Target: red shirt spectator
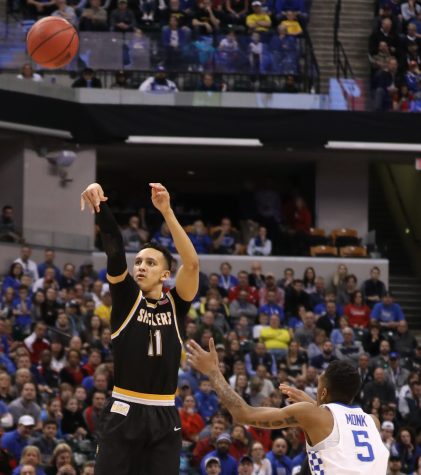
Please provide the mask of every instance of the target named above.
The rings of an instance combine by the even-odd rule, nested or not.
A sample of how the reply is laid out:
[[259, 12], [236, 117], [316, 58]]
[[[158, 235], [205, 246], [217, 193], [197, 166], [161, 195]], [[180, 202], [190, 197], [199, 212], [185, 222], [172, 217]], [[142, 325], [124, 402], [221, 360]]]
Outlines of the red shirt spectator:
[[292, 218], [291, 227], [294, 231], [299, 232], [308, 233], [312, 224], [312, 217], [310, 212], [305, 202], [301, 197], [297, 197], [295, 201], [295, 209]]
[[33, 333], [26, 338], [25, 337], [24, 343], [28, 350], [33, 364], [38, 364], [40, 360], [41, 353], [46, 349], [50, 349], [50, 344], [48, 340], [44, 338], [46, 333], [47, 327], [44, 322], [38, 322], [35, 326]]
[[179, 409], [179, 413], [181, 421], [182, 433], [182, 439], [193, 442], [197, 442], [199, 435], [200, 431], [205, 427], [205, 423], [202, 417], [196, 411], [196, 404], [194, 396], [188, 394], [184, 399], [183, 407]]
[[344, 310], [344, 314], [348, 317], [348, 321], [349, 325], [353, 328], [366, 328], [369, 326], [370, 318], [370, 314], [371, 310], [368, 306], [364, 304], [363, 299], [362, 293], [360, 291], [356, 291], [352, 296], [351, 303], [345, 306]]
[[267, 429], [262, 429], [250, 426], [247, 430], [250, 435], [255, 442], [259, 442], [261, 443], [263, 447], [265, 452], [269, 452], [271, 450], [272, 446], [271, 431]]
[[243, 425], [234, 425], [231, 436], [232, 436], [232, 444], [230, 445], [229, 454], [235, 458], [238, 462], [242, 456], [247, 455], [249, 451], [249, 440], [247, 436], [247, 432]]
[[245, 290], [248, 294], [247, 301], [257, 306], [258, 304], [259, 298], [257, 289], [255, 287], [249, 286], [248, 281], [248, 273], [245, 271], [240, 271], [237, 276], [238, 280], [238, 285], [230, 289], [228, 294], [228, 298], [230, 302], [238, 299], [238, 295], [241, 290]]
[[226, 425], [222, 421], [218, 420], [213, 420], [211, 427], [211, 436], [198, 441], [193, 451], [193, 457], [192, 459], [194, 466], [199, 466], [204, 456], [210, 452], [216, 449], [216, 440], [219, 435], [223, 433], [226, 429]]

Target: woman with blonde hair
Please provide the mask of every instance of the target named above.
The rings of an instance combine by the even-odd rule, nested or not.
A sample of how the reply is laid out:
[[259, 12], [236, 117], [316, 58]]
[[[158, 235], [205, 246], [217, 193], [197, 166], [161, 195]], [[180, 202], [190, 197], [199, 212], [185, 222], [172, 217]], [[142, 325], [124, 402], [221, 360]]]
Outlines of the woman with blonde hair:
[[13, 470], [12, 475], [21, 475], [23, 467], [29, 465], [34, 467], [36, 475], [45, 475], [45, 473], [41, 466], [41, 454], [39, 448], [32, 445], [28, 445], [23, 449], [19, 465]]
[[46, 475], [57, 475], [61, 468], [67, 465], [73, 465], [73, 453], [71, 447], [65, 443], [60, 443], [55, 447], [50, 464], [46, 469]]

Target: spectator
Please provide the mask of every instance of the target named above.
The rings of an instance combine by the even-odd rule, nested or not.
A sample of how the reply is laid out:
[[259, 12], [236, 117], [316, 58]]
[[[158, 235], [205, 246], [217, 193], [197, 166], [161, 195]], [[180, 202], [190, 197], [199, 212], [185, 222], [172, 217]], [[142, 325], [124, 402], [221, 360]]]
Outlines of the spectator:
[[221, 464], [218, 458], [216, 457], [208, 457], [204, 462], [205, 474], [210, 475], [218, 475], [222, 473], [221, 470]]
[[210, 434], [209, 436], [198, 441], [193, 450], [193, 466], [199, 466], [202, 459], [204, 459], [206, 454], [215, 450], [216, 450], [216, 441], [219, 435], [221, 435], [226, 429], [226, 424], [219, 419], [214, 417], [211, 422]]
[[124, 242], [125, 250], [129, 252], [138, 252], [141, 247], [148, 241], [149, 235], [147, 231], [141, 226], [139, 217], [135, 215], [130, 217], [128, 227], [122, 231], [123, 240]]
[[195, 393], [194, 398], [195, 398], [198, 412], [205, 422], [209, 422], [212, 416], [217, 410], [219, 408], [219, 404], [218, 399], [216, 395], [212, 390], [209, 380], [204, 378], [200, 381], [199, 390]]
[[338, 344], [335, 349], [335, 354], [338, 359], [346, 361], [354, 366], [358, 365], [359, 358], [363, 352], [363, 348], [360, 342], [354, 339], [354, 333], [351, 327], [346, 327], [342, 330], [343, 338], [343, 343]]
[[303, 325], [297, 328], [294, 334], [294, 339], [298, 342], [300, 347], [307, 349], [310, 343], [314, 342], [316, 327], [315, 316], [313, 312], [305, 312], [303, 320]]
[[10, 266], [9, 273], [5, 277], [2, 284], [2, 294], [5, 294], [6, 289], [11, 288], [16, 292], [18, 291], [21, 286], [21, 279], [23, 275], [23, 268], [21, 264], [15, 262]]
[[36, 475], [45, 475], [44, 471], [41, 467], [41, 454], [37, 446], [32, 445], [28, 445], [23, 449], [21, 457], [18, 468], [17, 466], [11, 475], [22, 475], [23, 467], [28, 465], [34, 467]]
[[64, 409], [61, 424], [62, 434], [77, 438], [84, 438], [87, 434], [87, 425], [86, 421], [82, 412], [79, 408], [77, 399], [72, 395], [67, 401]]
[[66, 20], [74, 26], [77, 27], [78, 25], [78, 19], [75, 12], [74, 8], [68, 5], [66, 0], [55, 0], [56, 7], [57, 9], [50, 15], [57, 17], [62, 18]]
[[363, 294], [364, 299], [367, 305], [371, 308], [377, 303], [380, 302], [386, 292], [386, 287], [384, 283], [380, 279], [380, 269], [376, 266], [371, 269], [370, 274], [370, 279], [363, 282], [361, 289]]
[[293, 340], [290, 341], [288, 351], [285, 357], [281, 358], [280, 365], [285, 365], [290, 381], [295, 381], [298, 375], [305, 376], [308, 364], [308, 359], [306, 351], [301, 351], [297, 342]]
[[292, 465], [292, 460], [286, 455], [288, 447], [287, 442], [283, 437], [278, 437], [273, 441], [272, 450], [267, 454], [267, 458], [271, 464], [272, 470], [272, 474], [282, 473], [289, 474], [291, 473]]
[[311, 358], [310, 363], [311, 366], [319, 370], [319, 372], [326, 369], [329, 364], [338, 358], [334, 354], [334, 346], [330, 340], [325, 340], [322, 346], [322, 353], [318, 355]]
[[[277, 315], [280, 319], [283, 325], [285, 324], [285, 318], [283, 309], [277, 302], [277, 295], [275, 290], [268, 290], [266, 294], [266, 299], [262, 300], [267, 302], [259, 307], [259, 313], [263, 313], [269, 315]], [[272, 282], [275, 282], [274, 278]], [[262, 290], [267, 290], [265, 289], [259, 289]], [[281, 291], [283, 289], [278, 289]]]
[[277, 282], [277, 286], [281, 288], [286, 292], [292, 289], [295, 273], [294, 275], [294, 270], [291, 268], [287, 268], [284, 270], [284, 274], [283, 278], [279, 279]]
[[265, 457], [265, 453], [263, 445], [259, 442], [254, 442], [251, 448], [251, 454], [253, 461], [253, 474], [258, 475], [272, 475], [272, 467], [270, 461]]
[[[405, 424], [409, 425], [417, 430], [421, 427], [421, 380], [416, 380], [410, 383], [410, 393], [406, 396], [400, 396], [398, 402], [398, 406], [399, 412]], [[397, 389], [402, 389], [403, 383], [400, 387], [396, 385]], [[407, 370], [406, 374], [408, 380], [409, 373]], [[393, 383], [396, 382], [392, 379], [391, 380]], [[402, 384], [404, 381], [401, 381]]]
[[270, 326], [262, 329], [260, 336], [260, 341], [264, 343], [269, 353], [273, 355], [277, 358], [284, 356], [287, 352], [289, 342], [291, 338], [289, 332], [285, 329], [280, 327], [280, 318], [276, 315], [271, 315], [269, 322]]
[[393, 32], [393, 24], [391, 18], [382, 19], [380, 28], [372, 33], [370, 37], [369, 44], [369, 51], [371, 55], [375, 55], [379, 48], [379, 44], [382, 40], [389, 46], [389, 50], [392, 55], [396, 54], [398, 50], [398, 41], [396, 36]]
[[[2, 209], [2, 214], [0, 217], [0, 241], [13, 242], [20, 242], [23, 240], [16, 229], [13, 217], [13, 207], [9, 205], [5, 205]], [[28, 69], [25, 64], [22, 69], [22, 73]], [[35, 80], [34, 78], [31, 79]]]
[[228, 17], [228, 22], [231, 24], [244, 25], [246, 16], [249, 10], [249, 0], [227, 0], [225, 6]]
[[50, 348], [50, 342], [45, 338], [47, 329], [46, 325], [42, 321], [35, 324], [33, 333], [23, 341], [25, 345], [28, 349], [31, 357], [32, 364], [38, 364], [39, 362], [42, 351]]
[[411, 473], [414, 469], [415, 465], [415, 461], [418, 455], [420, 455], [420, 447], [416, 444], [414, 431], [408, 427], [401, 427], [398, 432], [395, 443], [391, 449], [391, 455], [399, 457], [400, 461], [402, 465], [402, 469], [403, 473]]
[[286, 293], [285, 302], [285, 307], [284, 309], [287, 316], [294, 316], [298, 315], [298, 311], [300, 306], [304, 306], [307, 310], [311, 310], [310, 306], [310, 296], [305, 292], [302, 280], [298, 279], [294, 279], [292, 285], [292, 289]]
[[388, 61], [387, 69], [379, 72], [376, 76], [374, 80], [375, 85], [374, 89], [375, 110], [390, 110], [392, 103], [392, 97], [397, 91], [401, 80], [398, 74], [398, 61], [393, 57]]
[[60, 269], [56, 266], [54, 262], [55, 258], [55, 252], [54, 250], [50, 248], [46, 248], [44, 251], [44, 261], [38, 265], [38, 274], [40, 278], [44, 277], [44, 274], [47, 268], [53, 267], [55, 272], [55, 277], [58, 278], [60, 277]]
[[267, 229], [263, 226], [259, 226], [258, 232], [257, 236], [251, 238], [248, 244], [247, 250], [247, 254], [251, 256], [269, 256], [272, 251], [272, 244], [271, 240], [267, 238]]
[[101, 0], [90, 0], [90, 8], [84, 8], [81, 15], [80, 22], [79, 26], [81, 31], [105, 31], [108, 29], [107, 18], [107, 12], [104, 7], [101, 6]]
[[[42, 76], [34, 71], [32, 67], [29, 63], [25, 63], [22, 67], [20, 71], [20, 74], [16, 75], [17, 79], [25, 79], [30, 80], [36, 82], [42, 82]], [[1, 239], [2, 232], [1, 229], [1, 223], [0, 225], [0, 241], [2, 241], [5, 239]], [[51, 3], [53, 4], [56, 2], [52, 1]], [[3, 209], [3, 214], [4, 212], [4, 207]]]
[[34, 281], [38, 279], [38, 271], [36, 263], [30, 259], [32, 252], [31, 248], [27, 245], [23, 245], [20, 251], [20, 257], [13, 262], [21, 264], [23, 271], [24, 275], [29, 275], [32, 279]]
[[56, 439], [57, 431], [57, 422], [51, 419], [47, 419], [47, 420], [43, 422], [42, 431], [41, 435], [35, 437], [30, 440], [31, 445], [35, 446], [39, 449], [41, 456], [41, 465], [46, 466], [53, 454], [54, 449], [58, 444], [58, 440]]
[[364, 334], [362, 340], [363, 346], [365, 351], [373, 357], [378, 355], [380, 351], [380, 344], [385, 338], [380, 333], [380, 327], [379, 322], [371, 320], [369, 327], [369, 332]]
[[112, 89], [121, 89], [119, 90], [125, 89], [129, 89], [130, 87], [130, 82], [129, 78], [124, 70], [120, 70], [115, 73], [115, 77], [114, 81], [110, 87]]
[[202, 220], [198, 220], [193, 223], [192, 227], [192, 231], [188, 233], [189, 236], [197, 253], [200, 254], [207, 254], [211, 253], [212, 247], [212, 241]]
[[[96, 78], [94, 71], [90, 68], [85, 68], [82, 72], [81, 76], [73, 82], [72, 87], [75, 88], [102, 88], [102, 84], [100, 79]], [[123, 2], [126, 0], [119, 0]]]
[[287, 31], [288, 34], [294, 36], [298, 36], [302, 34], [303, 32], [302, 28], [298, 20], [297, 21], [297, 16], [295, 12], [291, 11], [287, 11], [286, 14], [286, 19], [282, 21], [280, 25], [286, 27]]
[[132, 10], [128, 8], [127, 0], [118, 0], [118, 8], [112, 11], [110, 17], [110, 25], [112, 31], [121, 32], [133, 32], [136, 25], [136, 22], [134, 14]]
[[374, 305], [371, 315], [371, 319], [378, 322], [380, 324], [380, 328], [386, 330], [395, 330], [397, 327], [399, 322], [405, 319], [401, 308], [399, 304], [395, 303], [393, 296], [390, 292], [386, 292], [382, 299], [382, 301]]
[[363, 301], [363, 296], [362, 292], [357, 290], [352, 295], [350, 299], [350, 303], [346, 305], [344, 309], [344, 313], [348, 318], [349, 325], [354, 329], [359, 329], [363, 330], [369, 327], [370, 319], [370, 309]]
[[321, 316], [319, 318], [316, 323], [316, 327], [324, 330], [329, 338], [333, 329], [338, 327], [339, 321], [339, 315], [337, 311], [337, 307], [336, 302], [328, 301], [326, 305], [326, 312]]
[[201, 79], [196, 88], [197, 91], [210, 92], [225, 92], [227, 88], [226, 84], [224, 83], [220, 83], [216, 81], [213, 74], [209, 73], [204, 73]]
[[374, 370], [374, 380], [366, 384], [364, 388], [364, 406], [368, 409], [371, 402], [375, 397], [379, 398], [381, 404], [387, 404], [396, 407], [396, 399], [395, 392], [394, 388], [392, 384], [386, 380], [385, 373], [384, 369], [379, 367]]
[[15, 460], [20, 460], [23, 450], [28, 444], [28, 440], [33, 430], [35, 425], [35, 421], [33, 417], [29, 415], [25, 415], [20, 417], [17, 424], [17, 429], [3, 434], [1, 441], [1, 448], [6, 450], [13, 456]]
[[399, 321], [397, 326], [396, 331], [392, 338], [392, 346], [395, 351], [402, 356], [406, 356], [411, 357], [414, 353], [414, 351], [417, 346], [417, 341], [415, 337], [408, 329], [408, 324], [406, 320]]
[[221, 467], [221, 475], [237, 475], [237, 463], [235, 459], [228, 453], [232, 442], [230, 435], [225, 432], [217, 437], [216, 442], [216, 450], [209, 453], [205, 456], [201, 464], [201, 469], [202, 475], [206, 475], [205, 465], [209, 458], [215, 458], [219, 460]]
[[205, 423], [202, 417], [197, 413], [196, 409], [196, 405], [195, 398], [191, 395], [186, 395], [183, 402], [183, 407], [179, 409], [179, 411], [182, 429], [182, 434], [183, 440], [190, 442], [197, 442], [199, 439], [199, 434], [204, 427], [205, 427]]
[[421, 7], [417, 2], [416, 4], [416, 0], [408, 0], [407, 2], [403, 3], [402, 2], [401, 9], [402, 17], [405, 22], [409, 22], [414, 19], [417, 18], [418, 14], [421, 13]]
[[239, 461], [238, 471], [238, 475], [255, 475], [256, 473], [254, 470], [254, 464], [253, 460], [249, 455], [245, 454], [246, 455], [243, 455]]
[[64, 471], [60, 472], [64, 467], [68, 468], [68, 474], [75, 475], [75, 472], [71, 472], [73, 460], [72, 462], [73, 454], [72, 449], [65, 443], [59, 443], [54, 450], [52, 459], [46, 469], [46, 475], [66, 475]]
[[41, 410], [40, 406], [36, 402], [36, 387], [32, 382], [28, 382], [23, 385], [21, 395], [10, 403], [8, 408], [10, 413], [11, 413], [15, 422], [21, 420], [22, 416], [29, 415], [37, 424], [40, 422]]
[[262, 3], [258, 0], [254, 0], [252, 3], [252, 9], [253, 13], [248, 15], [246, 18], [246, 24], [250, 31], [251, 32], [268, 32], [271, 26], [271, 22], [270, 17], [267, 13], [263, 12]]
[[241, 250], [238, 233], [232, 226], [230, 218], [223, 218], [219, 227], [212, 235], [214, 249], [216, 254], [240, 254]]
[[345, 288], [338, 292], [336, 301], [339, 306], [345, 306], [349, 304], [355, 291], [357, 290], [357, 277], [353, 274], [348, 274], [345, 279]]
[[199, 0], [197, 4], [197, 8], [193, 11], [192, 25], [194, 30], [197, 35], [210, 35], [218, 31], [220, 26], [221, 21], [219, 17], [219, 12], [215, 11], [210, 0]]
[[238, 279], [234, 276], [231, 274], [232, 268], [231, 264], [227, 262], [223, 262], [220, 266], [219, 284], [221, 288], [228, 292], [232, 287], [234, 287], [238, 285]]
[[167, 29], [171, 18], [177, 18], [179, 28], [185, 30], [185, 34], [188, 35], [191, 33], [189, 26], [191, 21], [191, 17], [188, 11], [182, 8], [180, 4], [180, 0], [169, 0], [168, 7], [160, 12], [160, 22], [164, 32]]
[[96, 440], [98, 440], [100, 424], [100, 417], [105, 405], [106, 399], [106, 395], [101, 391], [94, 391], [92, 399], [92, 404], [86, 408], [83, 414], [88, 430], [91, 436]]
[[210, 331], [212, 336], [217, 344], [223, 342], [224, 338], [222, 333], [219, 328], [215, 324], [215, 314], [209, 310], [204, 313], [198, 326], [197, 327], [197, 331], [195, 337], [196, 340], [200, 341], [205, 331]]
[[259, 300], [259, 296], [258, 292], [256, 288], [249, 285], [248, 273], [245, 271], [240, 271], [237, 275], [237, 285], [229, 289], [228, 298], [231, 302], [239, 297], [239, 294], [243, 291], [247, 293], [246, 300], [254, 305], [257, 305]]

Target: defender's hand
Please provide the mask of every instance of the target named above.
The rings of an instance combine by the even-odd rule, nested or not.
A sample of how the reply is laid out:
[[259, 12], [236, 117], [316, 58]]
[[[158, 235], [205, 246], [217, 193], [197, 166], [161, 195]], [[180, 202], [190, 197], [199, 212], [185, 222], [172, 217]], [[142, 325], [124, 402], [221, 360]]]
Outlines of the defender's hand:
[[151, 191], [151, 197], [153, 205], [163, 214], [164, 214], [170, 210], [170, 196], [168, 192], [164, 186], [160, 183], [150, 183]]
[[316, 404], [316, 400], [315, 402], [308, 394], [303, 391], [285, 384], [280, 384], [279, 389], [282, 393], [288, 397], [288, 401], [292, 403], [301, 402], [308, 402], [314, 404]]
[[87, 204], [91, 210], [92, 213], [100, 211], [100, 203], [108, 200], [108, 197], [105, 197], [102, 187], [97, 183], [93, 183], [84, 190], [81, 195], [81, 211], [85, 210], [85, 204]]
[[187, 346], [188, 351], [187, 356], [189, 362], [194, 368], [198, 370], [205, 375], [209, 375], [213, 371], [218, 370], [219, 366], [218, 358], [213, 338], [210, 338], [209, 342], [209, 346], [210, 352], [203, 350], [194, 340], [190, 340], [189, 344]]

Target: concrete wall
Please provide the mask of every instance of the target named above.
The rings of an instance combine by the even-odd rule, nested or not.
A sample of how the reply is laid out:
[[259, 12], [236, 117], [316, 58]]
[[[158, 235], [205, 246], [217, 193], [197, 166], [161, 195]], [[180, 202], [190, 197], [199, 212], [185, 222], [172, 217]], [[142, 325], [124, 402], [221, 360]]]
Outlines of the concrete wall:
[[11, 205], [14, 209], [14, 217], [17, 229], [21, 230], [22, 226], [23, 212], [22, 214], [23, 195], [22, 191], [23, 187], [23, 150], [21, 144], [15, 141], [11, 142], [6, 141], [1, 143], [0, 156], [0, 209], [5, 205]]
[[315, 198], [316, 206], [316, 213], [315, 220], [316, 226], [325, 229], [329, 234], [333, 229], [344, 227], [356, 229], [361, 237], [364, 237], [368, 230], [368, 202], [369, 178], [368, 161], [324, 159], [319, 161], [316, 168], [316, 194]]
[[96, 151], [92, 149], [82, 149], [77, 152], [77, 157], [74, 163], [66, 169], [69, 177], [74, 180], [63, 186], [57, 173], [45, 158], [41, 157], [32, 148], [24, 148], [24, 186], [23, 201], [24, 217], [23, 221], [24, 235], [28, 242], [33, 244], [74, 249], [90, 250], [93, 246], [94, 216], [88, 212], [80, 213], [80, 194], [87, 185], [95, 180], [96, 174]]

